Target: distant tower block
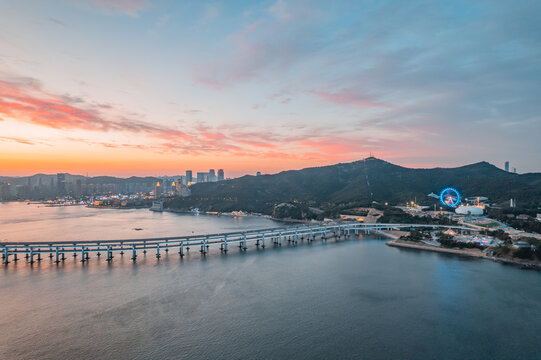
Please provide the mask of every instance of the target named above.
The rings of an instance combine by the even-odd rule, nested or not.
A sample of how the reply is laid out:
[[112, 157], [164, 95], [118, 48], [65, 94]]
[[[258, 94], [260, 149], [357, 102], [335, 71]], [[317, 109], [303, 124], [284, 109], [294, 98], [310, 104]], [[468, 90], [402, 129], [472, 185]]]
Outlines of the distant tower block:
[[261, 176], [261, 172], [259, 171], [257, 171], [256, 176]]
[[223, 181], [225, 179], [224, 175], [224, 171], [223, 169], [219, 169], [217, 174], [218, 179], [216, 180], [221, 181]]
[[156, 199], [160, 197], [161, 197], [162, 193], [162, 189], [159, 180], [156, 184], [155, 188], [154, 193]]
[[505, 171], [508, 172], [509, 172], [509, 161], [506, 161], [505, 164]]
[[513, 173], [517, 173], [517, 169], [515, 168], [513, 168]]
[[187, 185], [190, 185], [193, 181], [192, 174], [192, 170], [187, 170], [186, 173], [186, 181]]

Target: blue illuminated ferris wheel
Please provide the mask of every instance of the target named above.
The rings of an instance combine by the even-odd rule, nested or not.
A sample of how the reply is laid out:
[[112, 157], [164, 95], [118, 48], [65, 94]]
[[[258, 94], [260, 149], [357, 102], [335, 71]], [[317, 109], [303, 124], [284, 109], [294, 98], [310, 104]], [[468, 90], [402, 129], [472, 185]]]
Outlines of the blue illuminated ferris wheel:
[[456, 189], [449, 187], [450, 188], [445, 188], [440, 194], [440, 201], [443, 205], [451, 207], [457, 207], [460, 203], [460, 195], [458, 191]]

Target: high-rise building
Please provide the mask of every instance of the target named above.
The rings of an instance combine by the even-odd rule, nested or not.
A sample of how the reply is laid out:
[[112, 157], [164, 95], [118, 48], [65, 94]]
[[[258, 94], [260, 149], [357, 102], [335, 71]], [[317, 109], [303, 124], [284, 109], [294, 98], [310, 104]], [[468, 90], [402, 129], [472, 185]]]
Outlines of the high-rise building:
[[211, 182], [215, 182], [216, 180], [216, 174], [214, 169], [210, 169], [208, 175], [208, 181]]
[[65, 174], [63, 173], [58, 173], [57, 176], [57, 192], [59, 196], [65, 196], [66, 194], [66, 183]]
[[162, 188], [160, 182], [158, 181], [155, 186], [154, 193], [154, 198], [156, 199], [160, 197], [161, 197], [162, 193]]
[[76, 197], [80, 197], [82, 194], [82, 181], [81, 179], [77, 179], [76, 181], [75, 190], [75, 195]]
[[186, 185], [190, 185], [193, 181], [192, 174], [192, 170], [187, 170], [186, 173]]
[[208, 175], [207, 173], [203, 172], [197, 172], [197, 183], [202, 183], [207, 181]]
[[513, 173], [517, 173], [517, 169], [515, 168], [513, 168]]
[[225, 179], [224, 175], [224, 171], [223, 169], [219, 169], [218, 172], [218, 179], [216, 180], [221, 181], [223, 181]]
[[259, 170], [256, 174], [256, 176], [261, 176], [261, 172]]
[[506, 161], [505, 164], [505, 171], [508, 172], [509, 172], [509, 161]]

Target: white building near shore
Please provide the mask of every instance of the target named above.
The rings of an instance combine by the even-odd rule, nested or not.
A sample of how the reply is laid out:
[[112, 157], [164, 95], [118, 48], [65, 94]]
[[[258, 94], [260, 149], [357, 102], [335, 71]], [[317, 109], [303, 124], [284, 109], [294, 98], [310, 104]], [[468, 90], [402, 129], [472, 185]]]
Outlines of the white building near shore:
[[454, 211], [458, 214], [463, 215], [482, 216], [484, 212], [482, 208], [477, 206], [460, 206]]

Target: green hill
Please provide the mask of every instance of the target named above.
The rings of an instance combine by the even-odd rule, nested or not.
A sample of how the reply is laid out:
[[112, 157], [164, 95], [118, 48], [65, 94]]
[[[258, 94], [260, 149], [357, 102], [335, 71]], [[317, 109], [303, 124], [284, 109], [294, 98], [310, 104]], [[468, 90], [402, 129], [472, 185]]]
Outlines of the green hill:
[[274, 205], [284, 202], [290, 202], [319, 207], [340, 207], [368, 205], [374, 202], [396, 204], [407, 202], [416, 198], [421, 203], [429, 203], [435, 201], [426, 195], [432, 192], [438, 194], [444, 188], [450, 186], [455, 187], [464, 197], [487, 196], [491, 203], [499, 203], [514, 198], [519, 205], [527, 207], [539, 206], [541, 202], [541, 173], [526, 174], [522, 175], [506, 172], [486, 162], [454, 168], [412, 169], [398, 166], [376, 158], [368, 158], [363, 160], [349, 163], [287, 171], [272, 175], [260, 176], [246, 176], [236, 179], [220, 182], [196, 184], [191, 187], [192, 195], [187, 198], [174, 200], [168, 205], [181, 208], [192, 206], [214, 211], [244, 210], [271, 213]]

